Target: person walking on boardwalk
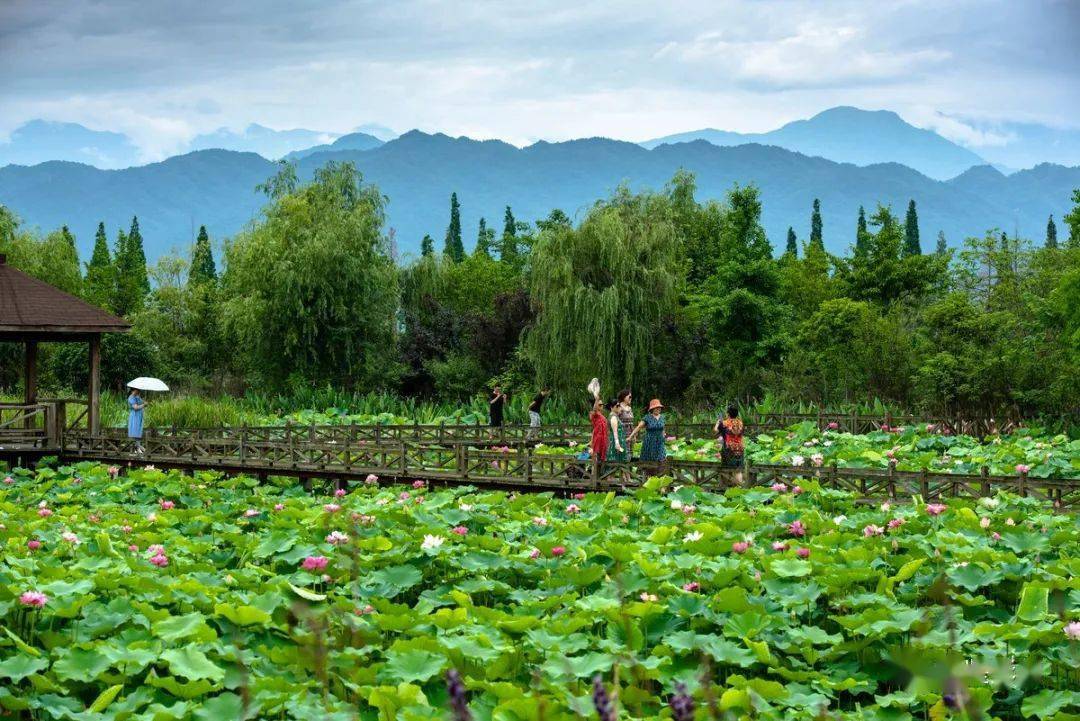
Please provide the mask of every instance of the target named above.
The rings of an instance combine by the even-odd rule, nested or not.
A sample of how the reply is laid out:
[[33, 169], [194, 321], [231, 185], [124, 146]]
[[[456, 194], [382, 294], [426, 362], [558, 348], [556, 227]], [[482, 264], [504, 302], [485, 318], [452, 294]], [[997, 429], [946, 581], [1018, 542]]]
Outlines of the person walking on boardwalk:
[[497, 385], [493, 387], [493, 392], [489, 400], [489, 413], [490, 425], [494, 428], [502, 428], [504, 421], [504, 409], [507, 398], [506, 394], [502, 392], [501, 387]]
[[147, 403], [141, 398], [139, 390], [133, 388], [130, 392], [127, 402], [129, 407], [128, 424], [127, 430], [129, 438], [135, 439], [135, 453], [143, 453], [144, 449], [142, 444], [143, 432], [143, 410]]
[[[742, 469], [744, 461], [744, 423], [739, 417], [738, 407], [734, 404], [729, 404], [725, 414], [719, 416], [713, 430], [718, 435], [722, 443], [721, 458], [723, 467]], [[742, 474], [741, 470], [734, 475], [736, 483], [742, 485]]]
[[626, 455], [626, 460], [630, 460], [632, 456], [633, 445], [630, 437], [634, 428], [634, 418], [632, 404], [632, 396], [630, 388], [626, 388], [619, 392], [617, 396], [619, 421], [622, 429], [622, 437], [625, 443], [630, 443], [625, 447]]
[[529, 416], [529, 423], [530, 427], [527, 436], [527, 440], [531, 441], [535, 441], [538, 436], [542, 421], [540, 413], [544, 401], [550, 393], [550, 389], [543, 387], [532, 400], [528, 408]]
[[613, 399], [608, 403], [609, 417], [609, 426], [610, 436], [608, 442], [607, 460], [616, 462], [629, 461], [630, 457], [627, 439], [627, 434], [624, 429], [620, 413], [621, 404], [618, 399]]
[[628, 441], [632, 444], [634, 438], [643, 428], [645, 432], [639, 456], [641, 461], [662, 462], [666, 459], [665, 434], [664, 430], [665, 422], [662, 414], [663, 406], [659, 399], [652, 399], [649, 404], [647, 413], [630, 434]]
[[609, 443], [608, 421], [603, 403], [598, 394], [594, 399], [592, 409], [589, 416], [592, 428], [592, 435], [590, 445], [590, 453], [592, 458], [602, 463], [607, 459]]

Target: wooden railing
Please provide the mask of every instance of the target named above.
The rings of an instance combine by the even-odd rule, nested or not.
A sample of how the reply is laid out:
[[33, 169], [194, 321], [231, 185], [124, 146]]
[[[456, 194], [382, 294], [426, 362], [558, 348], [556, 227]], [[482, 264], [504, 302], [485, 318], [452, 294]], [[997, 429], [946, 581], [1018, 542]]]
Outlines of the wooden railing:
[[56, 405], [52, 403], [20, 404], [0, 404], [0, 450], [52, 448], [60, 448], [61, 429], [57, 422], [58, 418]]
[[152, 435], [140, 441], [112, 435], [68, 434], [63, 452], [65, 460], [92, 460], [120, 464], [141, 464], [188, 469], [213, 469], [230, 472], [360, 481], [370, 474], [394, 481], [419, 480], [538, 490], [584, 490], [632, 488], [651, 476], [668, 475], [677, 483], [718, 489], [732, 485], [740, 472], [745, 483], [755, 486], [783, 482], [791, 486], [812, 478], [824, 487], [854, 492], [863, 497], [907, 498], [918, 494], [928, 501], [942, 498], [990, 496], [1001, 490], [1042, 498], [1060, 508], [1080, 508], [1080, 479], [1032, 479], [1025, 474], [992, 477], [986, 468], [981, 474], [957, 474], [940, 472], [826, 467], [814, 468], [748, 464], [739, 469], [725, 468], [719, 462], [672, 460], [662, 463], [638, 462], [600, 464], [579, 460], [576, 456], [538, 453], [526, 442], [504, 447], [476, 446], [469, 443], [381, 439], [378, 443], [356, 438], [340, 427], [308, 427], [306, 435], [294, 428], [280, 437], [278, 429], [235, 429], [225, 434]]
[[[512, 424], [499, 427], [477, 424], [311, 425], [287, 423], [282, 425], [245, 427], [187, 427], [151, 426], [146, 429], [147, 436], [161, 438], [187, 438], [201, 440], [236, 440], [238, 433], [249, 439], [287, 443], [296, 441], [346, 443], [384, 443], [388, 442], [445, 443], [469, 442], [479, 444], [508, 445], [533, 439], [535, 430], [526, 425]], [[912, 426], [933, 426], [936, 432], [982, 436], [1011, 430], [1017, 426], [1011, 423], [999, 427], [992, 419], [961, 421], [951, 419], [892, 415], [877, 416], [819, 413], [809, 414], [779, 413], [775, 414], [749, 414], [744, 418], [747, 434], [779, 430], [804, 422], [811, 422], [821, 429], [861, 434], [887, 428]], [[591, 431], [586, 424], [544, 424], [534, 440], [550, 445], [587, 440]], [[711, 438], [713, 425], [709, 423], [668, 422], [666, 433], [681, 438]], [[105, 429], [101, 434], [120, 439], [126, 432], [123, 428]]]

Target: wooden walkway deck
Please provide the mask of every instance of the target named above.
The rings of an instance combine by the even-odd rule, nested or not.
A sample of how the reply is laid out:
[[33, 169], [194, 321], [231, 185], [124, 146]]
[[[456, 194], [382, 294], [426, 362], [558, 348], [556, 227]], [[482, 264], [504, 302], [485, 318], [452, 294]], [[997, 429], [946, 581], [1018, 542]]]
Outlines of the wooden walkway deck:
[[383, 437], [373, 441], [366, 435], [375, 431], [362, 427], [327, 426], [306, 428], [304, 434], [286, 429], [215, 429], [152, 435], [143, 440], [141, 453], [133, 440], [119, 436], [68, 435], [62, 455], [66, 461], [91, 460], [120, 465], [146, 465], [187, 470], [215, 470], [232, 474], [294, 476], [309, 486], [313, 479], [326, 479], [339, 485], [362, 482], [371, 474], [383, 481], [404, 482], [418, 479], [438, 483], [567, 492], [632, 488], [657, 475], [671, 476], [675, 483], [721, 489], [733, 485], [740, 470], [747, 485], [800, 484], [812, 478], [826, 488], [853, 492], [865, 498], [907, 499], [917, 494], [928, 501], [950, 498], [991, 496], [1002, 490], [1042, 499], [1061, 509], [1080, 509], [1080, 480], [1030, 478], [1025, 474], [992, 477], [986, 469], [975, 475], [936, 472], [826, 467], [800, 467], [748, 464], [740, 469], [723, 468], [718, 461], [669, 460], [661, 464], [638, 461], [600, 464], [579, 460], [576, 455], [537, 452], [530, 443], [520, 442], [499, 446], [452, 439], [401, 440]]

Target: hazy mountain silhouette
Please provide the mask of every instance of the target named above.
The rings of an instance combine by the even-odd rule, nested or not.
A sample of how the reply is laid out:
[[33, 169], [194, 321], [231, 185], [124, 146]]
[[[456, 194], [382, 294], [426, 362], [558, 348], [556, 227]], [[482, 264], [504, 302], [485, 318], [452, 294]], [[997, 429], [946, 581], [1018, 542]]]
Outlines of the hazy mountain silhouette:
[[[663, 145], [650, 150], [632, 143], [601, 139], [536, 144], [521, 149], [499, 141], [481, 141], [413, 131], [373, 149], [320, 152], [298, 159], [298, 172], [303, 179], [329, 160], [351, 161], [389, 197], [388, 220], [400, 251], [415, 253], [425, 232], [441, 241], [448, 221], [450, 192], [458, 192], [466, 246], [473, 246], [480, 215], [500, 229], [505, 205], [511, 205], [518, 220], [534, 221], [558, 207], [579, 219], [587, 208], [624, 182], [633, 189], [662, 189], [679, 167], [696, 173], [699, 199], [721, 198], [734, 183], [756, 183], [762, 190], [765, 228], [775, 248], [781, 246], [789, 224], [803, 241], [808, 237], [812, 199], [821, 198], [825, 243], [832, 252], [844, 252], [853, 242], [859, 204], [872, 212], [877, 202], [890, 204], [901, 219], [910, 198], [916, 201], [926, 251], [942, 229], [952, 245], [995, 226], [1012, 233], [1015, 228], [1041, 242], [1048, 214], [1059, 217], [1070, 209], [1072, 188], [1080, 187], [1080, 169], [1047, 164], [1006, 176], [989, 167], [974, 168], [947, 182], [937, 181], [896, 162], [861, 167], [758, 144], [721, 147], [702, 141]], [[190, 153], [143, 167], [107, 171], [76, 163], [52, 162], [31, 167], [11, 166], [0, 169], [0, 200], [30, 224], [48, 230], [67, 223], [76, 234], [83, 259], [87, 259], [98, 220], [106, 221], [111, 239], [137, 213], [149, 256], [154, 259], [171, 248], [187, 248], [200, 224], [205, 224], [216, 240], [234, 234], [258, 214], [266, 199], [253, 189], [277, 170], [274, 163], [256, 154], [213, 150]]]
[[742, 134], [723, 130], [706, 129], [671, 135], [643, 142], [644, 147], [651, 148], [664, 144], [704, 140], [717, 146], [731, 146], [752, 143], [774, 145], [808, 155], [861, 165], [890, 162], [898, 162], [938, 180], [952, 178], [969, 168], [987, 162], [973, 152], [950, 141], [931, 131], [913, 127], [892, 111], [867, 111], [851, 107], [837, 107], [822, 112], [809, 119], [791, 122], [776, 130], [765, 133]]
[[295, 161], [308, 156], [323, 152], [334, 152], [342, 150], [357, 150], [362, 151], [376, 148], [384, 144], [382, 140], [366, 133], [355, 132], [338, 137], [333, 143], [319, 145], [291, 152], [284, 156], [284, 159]]
[[337, 134], [305, 129], [275, 130], [253, 122], [239, 132], [226, 128], [220, 128], [212, 133], [197, 135], [189, 145], [189, 150], [220, 149], [259, 153], [265, 158], [274, 159], [280, 158], [289, 153], [319, 144], [324, 144], [333, 140]]
[[31, 165], [58, 159], [80, 162], [103, 168], [119, 168], [133, 166], [139, 162], [139, 150], [125, 134], [92, 130], [76, 123], [68, 123], [39, 120], [32, 120], [14, 130], [7, 142], [0, 142], [0, 167], [9, 164]]

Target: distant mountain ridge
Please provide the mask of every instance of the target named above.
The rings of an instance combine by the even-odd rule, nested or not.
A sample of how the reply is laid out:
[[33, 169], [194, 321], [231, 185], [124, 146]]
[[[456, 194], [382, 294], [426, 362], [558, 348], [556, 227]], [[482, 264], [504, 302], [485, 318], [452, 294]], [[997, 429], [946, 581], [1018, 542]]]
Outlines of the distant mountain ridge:
[[744, 134], [722, 130], [706, 129], [676, 134], [642, 142], [643, 147], [654, 148], [658, 145], [703, 140], [722, 147], [754, 143], [773, 145], [805, 154], [863, 166], [879, 163], [897, 162], [939, 180], [952, 178], [971, 167], [987, 163], [981, 157], [933, 132], [912, 126], [892, 111], [869, 111], [843, 106], [829, 109], [805, 120], [794, 121], [770, 132]]
[[[637, 144], [596, 138], [558, 143], [541, 142], [522, 149], [497, 140], [481, 141], [412, 131], [370, 150], [329, 150], [300, 158], [296, 165], [302, 179], [330, 160], [353, 162], [389, 198], [388, 221], [400, 253], [416, 253], [425, 232], [441, 240], [448, 221], [450, 192], [458, 193], [467, 248], [473, 245], [480, 215], [498, 227], [507, 204], [519, 220], [536, 221], [557, 207], [578, 218], [595, 202], [624, 182], [632, 189], [662, 189], [680, 167], [696, 174], [699, 199], [721, 198], [734, 183], [756, 183], [762, 190], [764, 228], [776, 249], [781, 246], [789, 224], [801, 240], [807, 239], [812, 199], [821, 198], [826, 247], [842, 253], [853, 243], [858, 206], [872, 212], [877, 202], [890, 204], [901, 217], [910, 198], [917, 202], [924, 248], [929, 251], [940, 229], [952, 245], [995, 226], [1012, 233], [1014, 228], [1041, 242], [1048, 214], [1059, 217], [1070, 209], [1072, 188], [1080, 187], [1080, 169], [1047, 164], [1006, 176], [989, 167], [972, 169], [944, 183], [896, 163], [857, 166], [754, 143], [723, 148], [701, 140], [646, 149]], [[200, 224], [205, 224], [216, 241], [234, 234], [258, 216], [266, 199], [253, 189], [276, 171], [276, 164], [254, 153], [207, 149], [146, 166], [107, 171], [81, 164], [58, 162], [0, 168], [0, 200], [30, 224], [48, 230], [67, 224], [76, 234], [83, 260], [88, 258], [97, 221], [105, 221], [111, 238], [137, 213], [150, 259], [175, 248], [186, 250]]]
[[344, 150], [353, 150], [364, 151], [379, 147], [384, 144], [382, 140], [366, 133], [354, 132], [340, 137], [328, 144], [322, 144], [299, 150], [293, 151], [285, 155], [283, 159], [293, 161], [318, 153], [327, 152], [334, 152]]

